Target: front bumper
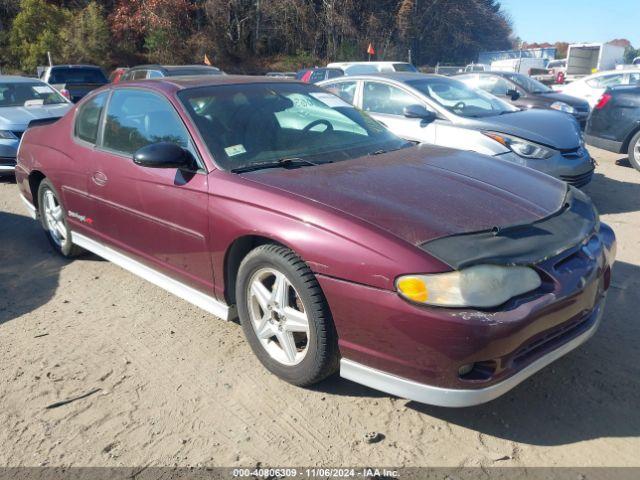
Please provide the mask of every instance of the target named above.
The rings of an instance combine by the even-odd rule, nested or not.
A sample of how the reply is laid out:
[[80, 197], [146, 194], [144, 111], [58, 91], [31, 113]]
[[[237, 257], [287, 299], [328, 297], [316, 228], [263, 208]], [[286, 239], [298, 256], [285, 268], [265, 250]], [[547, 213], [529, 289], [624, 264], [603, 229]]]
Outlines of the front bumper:
[[525, 159], [512, 152], [496, 155], [496, 158], [498, 158], [522, 165], [547, 174], [564, 181], [575, 187], [582, 187], [588, 184], [592, 178], [595, 166], [594, 162], [586, 148], [579, 148], [574, 150], [564, 151], [556, 151], [554, 155], [547, 159]]
[[342, 359], [340, 363], [340, 375], [344, 378], [381, 391], [411, 400], [432, 405], [456, 408], [473, 406], [488, 402], [501, 396], [540, 370], [586, 342], [598, 329], [604, 309], [604, 302], [601, 302], [591, 315], [588, 322], [589, 328], [565, 343], [529, 364], [525, 367], [499, 383], [484, 388], [474, 389], [459, 389], [438, 387], [424, 384], [383, 372], [352, 361], [347, 359]]
[[[319, 280], [330, 306], [338, 334], [341, 354], [341, 376], [357, 382], [393, 394], [429, 404], [454, 407], [471, 406], [491, 400], [505, 393], [536, 372], [586, 341], [598, 328], [610, 279], [610, 270], [615, 254], [615, 238], [611, 229], [604, 224], [591, 240], [535, 265], [544, 281], [540, 289], [511, 300], [497, 309], [489, 311], [424, 307], [410, 304], [399, 297], [396, 292], [380, 290], [318, 275]], [[474, 365], [471, 375], [460, 373], [460, 367]]]
[[10, 139], [2, 139], [0, 142], [0, 175], [5, 174], [11, 174], [15, 172], [16, 161], [17, 151], [19, 144], [19, 140], [17, 139], [14, 140]]

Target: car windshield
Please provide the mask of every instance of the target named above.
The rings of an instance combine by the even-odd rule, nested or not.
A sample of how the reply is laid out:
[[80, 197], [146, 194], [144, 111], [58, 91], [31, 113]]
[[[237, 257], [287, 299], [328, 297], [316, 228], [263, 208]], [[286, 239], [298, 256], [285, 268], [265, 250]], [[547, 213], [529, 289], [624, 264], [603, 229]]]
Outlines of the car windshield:
[[223, 168], [230, 170], [241, 169], [271, 162], [294, 160], [301, 164], [310, 164], [339, 161], [399, 149], [411, 144], [395, 136], [380, 124], [338, 97], [311, 85], [292, 83], [258, 83], [252, 84], [209, 86], [183, 90], [179, 95], [217, 163]]
[[505, 74], [504, 76], [515, 83], [521, 87], [526, 91], [530, 93], [545, 93], [554, 92], [551, 88], [532, 78], [525, 75], [519, 74]]
[[76, 67], [67, 67], [61, 68], [53, 68], [49, 79], [49, 83], [54, 84], [72, 84], [95, 83], [102, 84], [109, 83], [103, 72], [98, 68]]
[[14, 82], [0, 83], [0, 107], [17, 107], [59, 104], [68, 103], [63, 97], [50, 86], [42, 82], [37, 82]]
[[406, 81], [408, 85], [419, 91], [453, 114], [467, 118], [488, 117], [518, 111], [515, 107], [482, 90], [472, 88], [460, 81], [441, 77]]

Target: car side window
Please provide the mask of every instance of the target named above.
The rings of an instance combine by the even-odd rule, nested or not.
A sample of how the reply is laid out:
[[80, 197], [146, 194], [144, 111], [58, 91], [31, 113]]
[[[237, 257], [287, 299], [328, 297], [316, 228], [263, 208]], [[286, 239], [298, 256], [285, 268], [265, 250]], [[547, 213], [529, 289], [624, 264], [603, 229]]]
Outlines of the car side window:
[[590, 87], [597, 88], [603, 88], [622, 84], [623, 80], [623, 74], [615, 74], [613, 75], [606, 75], [599, 77], [594, 78], [586, 82]]
[[105, 122], [102, 146], [107, 149], [127, 155], [131, 155], [141, 148], [147, 145], [160, 142], [172, 142], [194, 153], [189, 134], [174, 108], [170, 105], [168, 101], [153, 93], [135, 89], [114, 90], [107, 109], [107, 117]]
[[147, 76], [145, 77], [149, 79], [158, 78], [162, 78], [163, 76], [161, 72], [154, 70], [149, 70]]
[[414, 96], [394, 86], [376, 82], [365, 82], [364, 86], [363, 109], [368, 112], [401, 116], [404, 115], [404, 108], [410, 105], [423, 104], [420, 100]]
[[632, 84], [640, 83], [640, 73], [632, 73], [630, 74], [629, 75], [629, 84], [634, 85]]
[[321, 81], [325, 79], [326, 71], [327, 70], [321, 69], [314, 71], [311, 75], [309, 79], [309, 83], [313, 83]]
[[97, 142], [97, 138], [99, 127], [100, 118], [109, 92], [104, 92], [95, 96], [91, 99], [81, 105], [76, 116], [74, 128], [74, 133], [76, 137], [84, 141], [94, 144]]
[[481, 75], [478, 83], [478, 87], [485, 91], [494, 95], [498, 95], [505, 96], [509, 89], [515, 89], [515, 87], [510, 86], [508, 82], [503, 78], [498, 76], [492, 75]]
[[132, 73], [131, 78], [133, 80], [147, 79], [147, 70], [141, 69], [142, 70], [137, 70]]
[[345, 101], [351, 104], [354, 104], [357, 82], [355, 81], [346, 81], [344, 82], [328, 84], [323, 87], [336, 95], [337, 95]]

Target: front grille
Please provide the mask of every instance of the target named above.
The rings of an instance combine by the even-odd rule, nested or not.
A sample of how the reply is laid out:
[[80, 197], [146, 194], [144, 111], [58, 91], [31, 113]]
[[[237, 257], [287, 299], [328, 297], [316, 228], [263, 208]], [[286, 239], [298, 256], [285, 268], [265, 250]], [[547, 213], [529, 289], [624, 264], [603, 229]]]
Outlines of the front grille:
[[16, 164], [16, 158], [14, 157], [0, 157], [0, 166], [15, 166]]
[[21, 139], [22, 135], [23, 135], [24, 131], [12, 131], [13, 134], [19, 139]]
[[585, 173], [577, 175], [560, 175], [560, 179], [568, 183], [573, 186], [577, 187], [581, 187], [588, 184], [591, 180], [593, 175], [593, 169]]

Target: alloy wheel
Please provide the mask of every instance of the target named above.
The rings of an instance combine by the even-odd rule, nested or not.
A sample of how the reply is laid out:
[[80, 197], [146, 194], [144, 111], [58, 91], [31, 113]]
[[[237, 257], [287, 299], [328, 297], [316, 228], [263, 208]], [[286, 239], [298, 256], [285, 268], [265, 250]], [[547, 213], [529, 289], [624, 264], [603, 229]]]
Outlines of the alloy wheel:
[[308, 317], [300, 296], [291, 283], [283, 273], [273, 268], [262, 268], [254, 273], [249, 281], [247, 295], [250, 319], [254, 330], [262, 346], [271, 358], [284, 365], [291, 366], [299, 364], [305, 357], [308, 349], [310, 329]]
[[67, 233], [64, 221], [64, 212], [53, 191], [47, 189], [44, 193], [43, 200], [43, 209], [45, 225], [51, 237], [56, 245], [61, 246], [66, 242], [67, 237]]
[[640, 163], [640, 137], [636, 142], [633, 151], [634, 158], [639, 165]]

